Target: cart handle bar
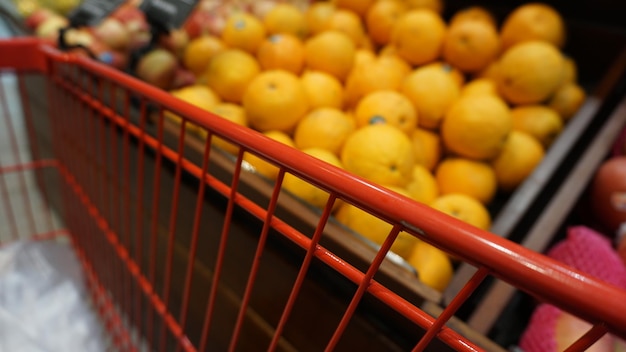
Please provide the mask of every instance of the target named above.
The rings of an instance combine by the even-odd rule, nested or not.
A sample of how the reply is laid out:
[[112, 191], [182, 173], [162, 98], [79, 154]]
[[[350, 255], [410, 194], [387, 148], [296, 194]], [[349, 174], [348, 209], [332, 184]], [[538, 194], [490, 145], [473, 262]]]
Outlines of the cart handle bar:
[[604, 324], [611, 333], [626, 339], [626, 290], [604, 282], [509, 240], [467, 224], [457, 219], [331, 165], [271, 139], [254, 130], [236, 124], [175, 98], [171, 94], [115, 69], [81, 56], [62, 52], [33, 38], [19, 38], [8, 40], [0, 40], [0, 68], [52, 74], [54, 62], [64, 62], [76, 65], [99, 77], [114, 81], [125, 89], [165, 108], [180, 116], [186, 116], [189, 121], [206, 129], [216, 135], [263, 157], [283, 168], [287, 171], [329, 192], [337, 194], [343, 199], [391, 223], [402, 224], [409, 233], [475, 266], [488, 268], [492, 275], [543, 301], [548, 302], [594, 324]]

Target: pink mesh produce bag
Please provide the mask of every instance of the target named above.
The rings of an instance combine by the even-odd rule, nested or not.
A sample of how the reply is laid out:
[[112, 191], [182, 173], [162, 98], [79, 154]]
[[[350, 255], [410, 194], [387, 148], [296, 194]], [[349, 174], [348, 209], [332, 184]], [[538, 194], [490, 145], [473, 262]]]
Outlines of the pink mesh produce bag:
[[[582, 226], [568, 228], [567, 238], [556, 244], [548, 251], [547, 255], [563, 263], [613, 285], [626, 289], [626, 268], [608, 238], [589, 228]], [[540, 304], [534, 311], [529, 323], [520, 340], [520, 347], [527, 352], [548, 352], [557, 351], [557, 343], [555, 339], [555, 330], [558, 318], [562, 313], [560, 309], [548, 304]]]

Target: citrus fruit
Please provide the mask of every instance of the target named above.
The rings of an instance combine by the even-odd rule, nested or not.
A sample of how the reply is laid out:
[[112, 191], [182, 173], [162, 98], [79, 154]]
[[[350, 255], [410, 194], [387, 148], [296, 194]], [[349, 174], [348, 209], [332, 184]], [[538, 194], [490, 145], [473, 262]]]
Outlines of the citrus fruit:
[[557, 112], [552, 108], [542, 105], [528, 105], [512, 108], [511, 113], [514, 130], [525, 132], [538, 140], [545, 148], [549, 147], [563, 130], [563, 121]]
[[499, 65], [498, 67], [499, 60], [495, 60], [497, 61], [494, 61], [485, 68], [479, 72], [474, 74], [473, 77], [476, 78], [480, 78], [489, 79], [493, 80], [497, 82], [498, 77], [499, 73]]
[[258, 48], [257, 55], [258, 62], [263, 70], [282, 69], [299, 75], [304, 66], [304, 45], [298, 38], [290, 34], [282, 33], [280, 34], [274, 34], [265, 39]]
[[544, 41], [525, 41], [510, 48], [503, 54], [498, 65], [498, 83], [499, 91], [506, 100], [514, 104], [530, 104], [542, 102], [552, 95], [562, 82], [564, 69], [564, 61], [560, 51], [554, 46]]
[[483, 78], [478, 78], [469, 82], [463, 86], [460, 92], [460, 96], [479, 95], [487, 95], [498, 96], [498, 91], [496, 82], [494, 80]]
[[418, 241], [414, 246], [411, 253], [407, 259], [407, 262], [416, 269], [419, 280], [428, 286], [437, 290], [443, 292], [450, 282], [453, 276], [454, 272], [452, 263], [447, 253], [423, 241]]
[[343, 9], [338, 9], [331, 14], [327, 29], [341, 32], [347, 35], [353, 42], [358, 48], [363, 41], [365, 36], [365, 29], [359, 16], [351, 11]]
[[238, 48], [253, 54], [255, 54], [258, 47], [264, 39], [266, 35], [266, 31], [261, 21], [252, 15], [245, 12], [235, 12], [228, 16], [224, 27], [221, 34], [222, 41], [230, 48]]
[[[216, 105], [220, 103], [220, 97], [213, 91], [205, 85], [196, 84], [188, 86], [169, 92], [175, 97], [202, 109], [209, 111]], [[167, 110], [164, 113], [164, 117], [176, 123], [181, 123], [181, 117]], [[186, 125], [186, 129], [194, 132], [198, 132], [199, 128], [196, 126], [188, 122]]]
[[324, 31], [308, 39], [305, 43], [305, 64], [308, 69], [323, 71], [336, 77], [343, 82], [352, 68], [355, 59], [356, 47], [354, 43], [346, 34], [336, 31]]
[[417, 128], [412, 132], [411, 139], [415, 156], [415, 162], [423, 166], [432, 171], [438, 163], [442, 154], [442, 145], [440, 136], [436, 133], [422, 128]]
[[301, 81], [308, 97], [310, 108], [329, 107], [338, 109], [342, 107], [344, 99], [344, 93], [342, 83], [335, 77], [325, 72], [306, 70], [301, 77]]
[[375, 57], [374, 54], [367, 54], [361, 51], [362, 53], [350, 72], [346, 80], [345, 87], [345, 102], [347, 107], [353, 107], [366, 95], [373, 92], [381, 90], [398, 90], [404, 79], [411, 71], [411, 67], [405, 62], [399, 58], [394, 56], [385, 56]]
[[363, 127], [352, 133], [345, 142], [340, 155], [345, 169], [357, 175], [376, 183], [394, 186], [405, 186], [410, 181], [414, 160], [413, 147], [407, 135], [395, 127], [385, 124], [375, 124]]
[[332, 15], [336, 9], [333, 3], [328, 1], [321, 1], [317, 2], [313, 2], [306, 10], [305, 15], [307, 26], [310, 34], [313, 35], [317, 34], [328, 29], [329, 22]]
[[391, 33], [396, 22], [407, 10], [406, 4], [399, 0], [381, 0], [374, 3], [369, 9], [365, 17], [365, 22], [368, 34], [375, 44], [380, 45], [384, 45], [389, 43], [391, 39]]
[[355, 110], [355, 118], [357, 127], [362, 127], [367, 125], [380, 123], [389, 124], [399, 129], [408, 135], [417, 127], [418, 116], [410, 100], [398, 92], [390, 90], [380, 90], [368, 94], [359, 102]]
[[573, 117], [583, 104], [586, 98], [586, 94], [583, 88], [575, 83], [568, 83], [559, 87], [553, 95], [547, 102], [548, 106], [555, 110], [561, 117], [564, 121], [568, 121]]
[[425, 204], [429, 204], [435, 200], [439, 195], [439, 188], [436, 180], [433, 174], [424, 166], [417, 164], [413, 167], [412, 177], [410, 183], [405, 187], [412, 199]]
[[430, 67], [422, 67], [414, 70], [406, 77], [401, 85], [400, 91], [411, 100], [418, 113], [420, 127], [433, 130], [439, 128], [441, 120], [448, 109], [459, 96], [459, 86], [452, 76], [443, 70]]
[[470, 196], [486, 205], [492, 200], [497, 190], [497, 182], [494, 170], [489, 164], [482, 162], [464, 158], [450, 157], [440, 162], [435, 171], [435, 177], [441, 194], [459, 193]]
[[479, 21], [489, 25], [493, 27], [493, 28], [497, 28], [497, 24], [495, 19], [493, 15], [490, 11], [483, 7], [479, 6], [472, 6], [465, 8], [458, 11], [452, 16], [449, 22], [449, 26], [453, 26], [459, 23], [467, 21]]
[[437, 61], [421, 66], [421, 68], [429, 68], [434, 69], [441, 70], [451, 76], [451, 77], [459, 87], [463, 86], [465, 82], [465, 77], [464, 73], [457, 68], [446, 62], [442, 61]]
[[499, 38], [495, 27], [483, 21], [472, 21], [466, 20], [450, 26], [445, 36], [442, 55], [447, 62], [465, 72], [471, 73], [480, 71], [485, 68], [499, 56]]
[[239, 49], [227, 49], [217, 54], [212, 58], [202, 76], [210, 88], [214, 91], [225, 101], [237, 103], [241, 102], [244, 93], [251, 80], [260, 73], [260, 68], [253, 56]]
[[[262, 158], [248, 152], [244, 152], [243, 160], [253, 167], [256, 172], [271, 180], [276, 180], [279, 171], [278, 167]], [[284, 144], [290, 147], [295, 148], [295, 144], [291, 137], [287, 134], [281, 131], [268, 131], [263, 133], [267, 137]]]
[[281, 70], [269, 70], [261, 73], [251, 81], [243, 97], [243, 105], [247, 114], [250, 126], [262, 132], [272, 130], [278, 130], [286, 132], [290, 132], [297, 124], [301, 118], [305, 115], [309, 108], [306, 92], [300, 81], [299, 77], [287, 71]]
[[501, 153], [492, 161], [492, 165], [496, 174], [499, 187], [505, 191], [512, 191], [517, 187], [529, 176], [530, 176], [536, 167], [541, 161], [544, 155], [544, 149], [540, 143], [533, 137], [523, 132], [517, 131], [513, 131], [507, 140]]
[[392, 31], [391, 42], [397, 50], [398, 55], [413, 65], [422, 65], [435, 60], [440, 56], [446, 32], [446, 25], [440, 15], [430, 10], [422, 9], [414, 9], [403, 14], [396, 23]]
[[530, 104], [542, 102], [551, 96], [562, 82], [564, 70], [563, 57], [557, 48], [551, 44], [541, 41], [526, 41], [512, 47], [503, 54], [498, 65], [498, 88], [503, 97], [508, 101], [514, 104]]
[[440, 14], [444, 11], [444, 4], [443, 0], [403, 0], [407, 5], [411, 9], [425, 9], [433, 11]]
[[538, 40], [545, 41], [554, 45], [560, 48], [564, 45], [566, 33], [563, 20], [559, 13], [549, 5], [541, 3], [528, 3], [518, 7], [509, 14], [505, 19], [501, 28], [501, 38], [502, 44], [505, 49], [523, 41]]
[[292, 4], [288, 3], [276, 3], [265, 15], [262, 21], [268, 34], [276, 34], [281, 33], [290, 34], [298, 38], [304, 39], [308, 35], [306, 16], [302, 11]]
[[466, 223], [474, 226], [480, 229], [487, 230], [491, 227], [491, 217], [486, 207], [479, 201], [467, 195], [451, 193], [449, 194], [441, 195], [429, 205], [433, 208], [458, 219]]
[[359, 16], [365, 16], [368, 10], [377, 0], [332, 0], [336, 7], [340, 9], [345, 9], [355, 13]]
[[[351, 204], [343, 202], [339, 207], [336, 213], [336, 219], [358, 234], [378, 245], [382, 245], [393, 228], [391, 224]], [[391, 247], [391, 251], [405, 259], [409, 256], [414, 246], [419, 240], [414, 236], [405, 232], [400, 232]], [[400, 188], [392, 186], [384, 186], [387, 188], [406, 197], [411, 197], [406, 191]]]
[[512, 129], [512, 120], [509, 108], [504, 101], [497, 97], [488, 95], [474, 95], [460, 98], [449, 109], [443, 121], [441, 128], [442, 140], [447, 149], [460, 156], [480, 160], [486, 160], [496, 157], [502, 149]]
[[[212, 107], [210, 111], [215, 114], [225, 119], [240, 125], [243, 126], [248, 126], [245, 110], [239, 105], [231, 103], [220, 103]], [[217, 147], [232, 154], [236, 154], [239, 148], [235, 145], [219, 137], [215, 136], [212, 139], [212, 144]], [[206, 138], [206, 131], [201, 130], [201, 134]]]
[[578, 74], [577, 70], [578, 71], [576, 62], [570, 57], [564, 56], [564, 70], [563, 77], [561, 85], [571, 83], [576, 83], [578, 78], [577, 76]]
[[[324, 208], [329, 198], [329, 193], [302, 179], [290, 173], [286, 173], [282, 183], [282, 187], [301, 199], [318, 208]], [[308, 148], [301, 150], [305, 153], [330, 164], [337, 167], [341, 167], [341, 163], [335, 154], [325, 149], [315, 148]]]
[[294, 134], [294, 141], [298, 149], [317, 148], [324, 149], [338, 155], [347, 137], [356, 129], [354, 120], [338, 109], [334, 108], [323, 107], [312, 110], [301, 119], [296, 128]]
[[201, 75], [206, 68], [212, 57], [219, 52], [225, 49], [225, 46], [219, 38], [209, 35], [205, 35], [197, 37], [191, 41], [185, 48], [183, 56], [183, 63], [187, 69], [189, 69], [193, 74], [197, 76]]

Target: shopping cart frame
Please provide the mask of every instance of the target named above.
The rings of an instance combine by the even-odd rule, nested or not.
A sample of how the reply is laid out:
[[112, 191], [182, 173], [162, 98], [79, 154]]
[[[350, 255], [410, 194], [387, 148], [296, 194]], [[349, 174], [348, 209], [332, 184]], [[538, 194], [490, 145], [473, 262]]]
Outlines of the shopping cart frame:
[[[218, 136], [240, 147], [235, 175], [239, 175], [244, 151], [253, 153], [279, 166], [281, 170], [268, 210], [263, 210], [236, 192], [237, 176], [230, 187], [217, 184], [206, 177], [206, 166], [194, 165], [174, 150], [163, 148], [156, 143], [154, 138], [143, 133], [141, 126], [135, 126], [87, 94], [82, 95], [83, 102], [101, 110], [110, 121], [134, 136], [199, 179], [206, 180], [200, 184], [218, 188], [230, 198], [229, 207], [242, 206], [259, 218], [268, 220], [261, 237], [272, 227], [280, 230], [288, 239], [307, 251], [301, 271], [272, 344], [274, 348], [289, 314], [289, 307], [297, 297], [298, 288], [313, 257], [326, 264], [359, 286], [327, 348], [331, 350], [338, 342], [357, 306], [365, 293], [372, 295], [427, 330], [414, 350], [421, 350], [435, 337], [457, 349], [480, 350], [477, 346], [444, 325], [485, 278], [491, 275], [516, 287], [541, 301], [548, 302], [594, 324], [593, 328], [573, 346], [583, 349], [608, 332], [626, 339], [626, 292], [503, 238], [478, 229], [379, 186], [267, 138], [253, 130], [234, 124], [174, 98], [169, 94], [114, 69], [102, 65], [80, 55], [63, 53], [30, 37], [0, 41], [0, 69], [19, 73], [34, 72], [56, 79], [59, 65], [69, 65], [84, 70], [97, 79], [110, 80], [132, 94], [148, 101], [157, 102], [161, 112], [165, 109], [183, 117], [182, 133], [186, 123], [193, 123], [210, 132], [209, 137]], [[394, 225], [393, 229], [366, 272], [361, 272], [318, 244], [323, 232], [321, 228], [309, 239], [271, 216], [280, 188], [280, 182], [284, 173], [291, 173], [330, 193], [330, 200], [320, 216], [320, 224], [324, 224], [329, 217], [334, 200], [338, 198], [355, 205]], [[400, 231], [405, 231], [480, 269], [438, 317], [432, 317], [372, 279]], [[118, 256], [124, 260], [135, 280], [139, 282], [172, 333], [186, 350], [194, 350], [177, 319], [167, 313], [167, 298], [157, 295], [114, 232], [107, 230], [106, 221], [100, 217], [98, 222], [110, 243], [115, 246]], [[83, 191], [80, 182], [61, 160], [48, 163], [58, 168], [92, 216], [97, 216], [98, 210]], [[3, 166], [3, 172], [20, 170], [20, 166]], [[234, 347], [238, 337], [237, 329], [232, 338]], [[254, 285], [254, 274], [250, 275], [249, 285]], [[249, 297], [251, 290], [247, 290], [245, 296]], [[207, 141], [205, 153], [210, 149]]]

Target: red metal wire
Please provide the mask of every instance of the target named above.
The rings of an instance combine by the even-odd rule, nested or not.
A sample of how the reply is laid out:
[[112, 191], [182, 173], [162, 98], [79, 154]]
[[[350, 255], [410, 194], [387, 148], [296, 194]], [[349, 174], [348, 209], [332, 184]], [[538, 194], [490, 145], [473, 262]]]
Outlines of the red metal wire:
[[607, 327], [602, 323], [596, 324], [582, 336], [576, 341], [567, 348], [564, 352], [568, 352], [585, 351], [589, 348], [601, 338], [608, 332]]
[[[144, 157], [145, 147], [144, 138], [147, 121], [146, 102], [142, 100], [140, 107], [139, 127], [142, 132], [139, 140], [137, 168], [137, 201], [136, 220], [137, 224], [136, 233], [135, 256], [140, 272], [144, 272], [140, 269], [143, 267], [143, 248], [144, 244], [143, 231], [143, 221], [145, 213], [143, 208], [144, 204]], [[137, 335], [142, 337], [142, 299], [139, 288], [135, 288], [134, 315], [131, 320], [135, 325], [137, 329]]]

